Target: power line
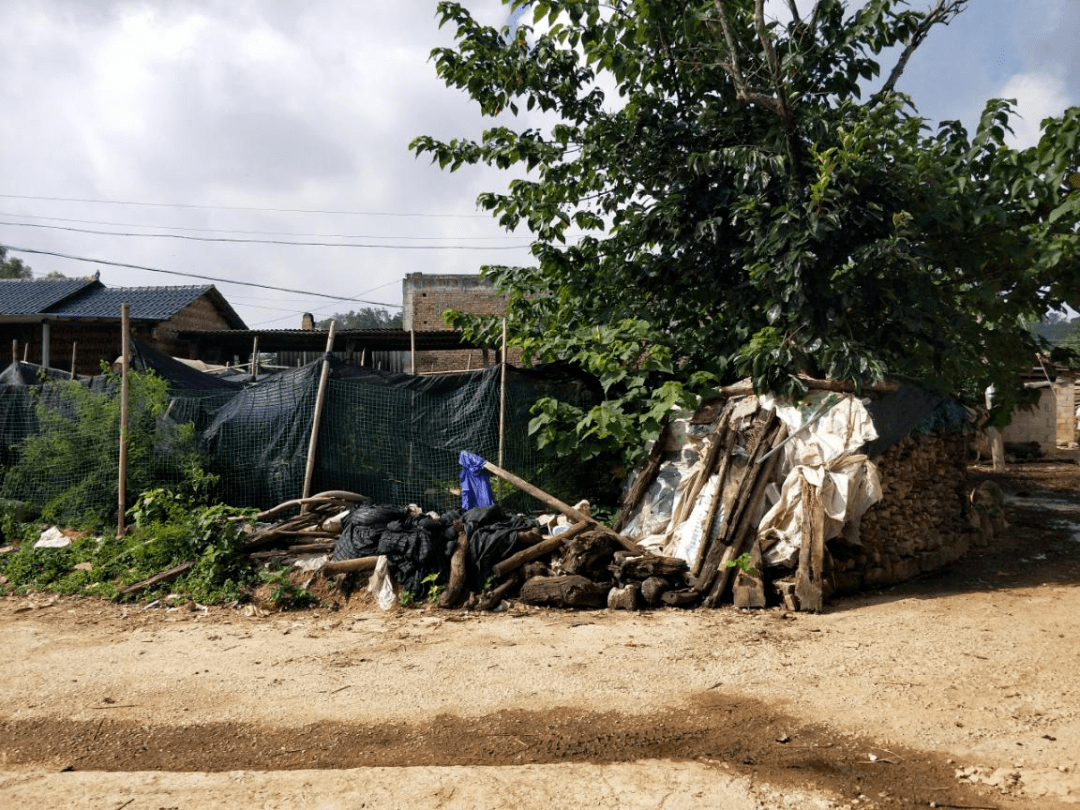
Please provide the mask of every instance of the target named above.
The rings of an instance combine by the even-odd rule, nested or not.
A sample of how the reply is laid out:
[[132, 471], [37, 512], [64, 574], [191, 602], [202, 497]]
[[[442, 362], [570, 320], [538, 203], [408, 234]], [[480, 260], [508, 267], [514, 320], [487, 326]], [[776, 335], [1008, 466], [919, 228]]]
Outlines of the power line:
[[270, 208], [243, 206], [227, 206], [116, 200], [6, 194], [0, 194], [0, 198], [28, 200], [72, 202], [96, 204], [196, 209], [254, 211], [286, 213], [323, 214], [358, 216], [437, 218], [490, 218], [488, 214], [415, 213], [397, 212], [351, 211], [308, 209]]
[[44, 255], [84, 262], [146, 271], [237, 285], [337, 300], [369, 304], [382, 307], [402, 307], [396, 304], [387, 304], [360, 299], [281, 287], [196, 274], [169, 270], [107, 260], [77, 256], [50, 251], [3, 245], [10, 252]]
[[404, 250], [520, 250], [529, 245], [501, 246], [435, 245], [387, 245], [363, 243], [333, 242], [308, 242], [281, 240], [222, 237], [203, 237], [184, 234], [153, 234], [104, 231], [65, 226], [20, 222], [0, 221], [0, 225], [54, 230], [99, 235], [141, 238], [161, 238], [215, 243], [265, 244], [295, 246], [334, 247], [370, 249]]
[[[530, 237], [498, 236], [450, 237], [442, 236], [431, 237], [407, 235], [392, 235], [388, 236], [372, 235], [309, 233], [235, 229], [222, 229], [174, 226], [156, 224], [148, 225], [136, 223], [75, 219], [19, 213], [0, 212], [0, 216], [11, 217], [26, 217], [31, 219], [82, 224], [103, 225], [120, 227], [151, 228], [162, 230], [203, 232], [208, 233], [227, 233], [255, 235], [359, 239], [390, 239], [438, 241], [519, 240], [526, 240]], [[24, 223], [13, 223], [20, 226]], [[47, 227], [41, 224], [37, 227]]]

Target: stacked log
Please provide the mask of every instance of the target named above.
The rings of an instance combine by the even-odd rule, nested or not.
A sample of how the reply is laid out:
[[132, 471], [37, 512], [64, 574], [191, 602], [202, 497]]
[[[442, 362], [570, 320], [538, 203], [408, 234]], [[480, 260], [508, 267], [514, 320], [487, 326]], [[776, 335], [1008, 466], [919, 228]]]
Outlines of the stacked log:
[[967, 553], [972, 536], [965, 519], [966, 475], [966, 440], [954, 432], [905, 437], [874, 460], [879, 467], [883, 498], [864, 515], [859, 528], [859, 545], [832, 544], [832, 583], [837, 592], [851, 592], [898, 583], [952, 563]]

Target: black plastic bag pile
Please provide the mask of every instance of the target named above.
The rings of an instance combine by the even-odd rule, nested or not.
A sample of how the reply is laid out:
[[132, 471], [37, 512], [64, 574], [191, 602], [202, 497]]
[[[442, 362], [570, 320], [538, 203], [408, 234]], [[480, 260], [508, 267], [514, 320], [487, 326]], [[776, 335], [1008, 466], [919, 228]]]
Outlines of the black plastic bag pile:
[[457, 538], [454, 522], [460, 519], [469, 540], [466, 583], [469, 590], [478, 592], [486, 585], [497, 563], [513, 554], [518, 532], [536, 527], [539, 523], [531, 517], [520, 515], [509, 516], [497, 505], [473, 508], [463, 513], [451, 511], [434, 518], [426, 514], [412, 515], [403, 508], [380, 505], [362, 506], [354, 509], [342, 520], [342, 529], [333, 554], [334, 561], [381, 555], [386, 555], [390, 574], [403, 590], [418, 595], [423, 592], [425, 579], [436, 573], [445, 583]]

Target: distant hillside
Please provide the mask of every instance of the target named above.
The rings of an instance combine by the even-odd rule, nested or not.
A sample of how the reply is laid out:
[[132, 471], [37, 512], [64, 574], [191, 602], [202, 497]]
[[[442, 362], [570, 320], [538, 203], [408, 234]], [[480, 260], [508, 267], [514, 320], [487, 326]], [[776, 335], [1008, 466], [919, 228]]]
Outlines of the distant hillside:
[[1062, 342], [1069, 332], [1080, 323], [1080, 318], [1070, 320], [1060, 319], [1051, 321], [1045, 319], [1035, 326], [1034, 330], [1036, 334], [1045, 339], [1052, 345], [1057, 345]]

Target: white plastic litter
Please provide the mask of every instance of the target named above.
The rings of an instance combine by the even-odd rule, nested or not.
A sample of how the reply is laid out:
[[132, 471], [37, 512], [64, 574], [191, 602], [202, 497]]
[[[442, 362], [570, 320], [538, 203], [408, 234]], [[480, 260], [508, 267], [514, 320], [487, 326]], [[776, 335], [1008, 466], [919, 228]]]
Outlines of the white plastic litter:
[[38, 540], [34, 544], [34, 548], [65, 548], [72, 545], [72, 540], [66, 536], [57, 527], [49, 527], [41, 533]]
[[388, 569], [388, 558], [384, 555], [380, 555], [377, 561], [376, 566], [369, 580], [368, 589], [375, 597], [380, 608], [385, 611], [391, 610], [398, 601]]

